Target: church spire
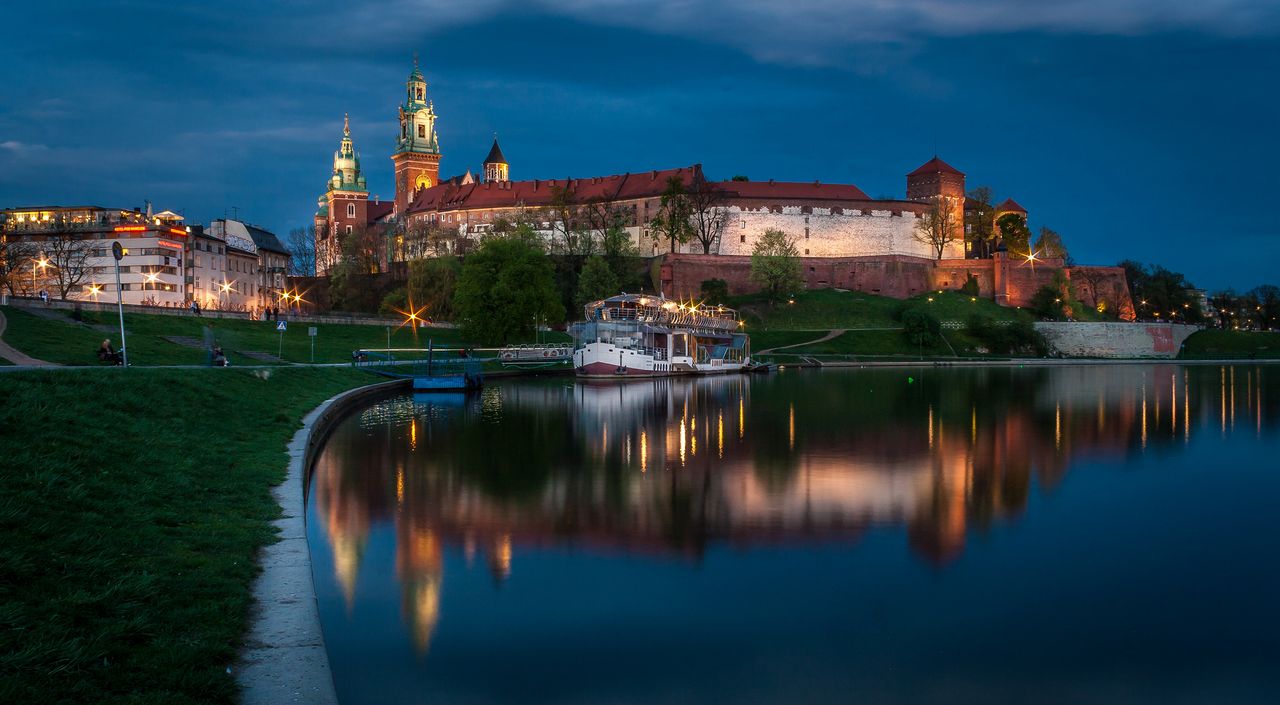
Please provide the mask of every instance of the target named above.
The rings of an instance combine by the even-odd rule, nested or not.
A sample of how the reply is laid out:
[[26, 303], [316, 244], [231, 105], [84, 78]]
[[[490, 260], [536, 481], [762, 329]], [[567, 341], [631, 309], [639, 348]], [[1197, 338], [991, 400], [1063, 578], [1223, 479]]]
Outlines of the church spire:
[[344, 113], [344, 137], [350, 138], [349, 116], [347, 113]]

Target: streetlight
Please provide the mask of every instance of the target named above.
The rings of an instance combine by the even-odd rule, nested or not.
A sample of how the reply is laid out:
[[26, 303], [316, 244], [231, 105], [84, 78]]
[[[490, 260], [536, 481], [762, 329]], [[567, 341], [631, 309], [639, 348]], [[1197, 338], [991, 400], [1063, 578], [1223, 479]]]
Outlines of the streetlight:
[[235, 283], [234, 280], [228, 282], [224, 276], [224, 281], [220, 284], [218, 286], [220, 290], [219, 295], [219, 304], [220, 308], [224, 308], [222, 304], [222, 294], [227, 293], [229, 299], [229, 293]]
[[32, 292], [34, 296], [37, 292], [36, 271], [38, 267], [42, 273], [50, 266], [50, 262], [42, 252], [40, 258], [40, 259], [33, 262], [33, 287]]
[[95, 283], [91, 283], [89, 289], [90, 289], [90, 293], [93, 298], [95, 303], [99, 302], [98, 301], [98, 296], [102, 288], [99, 284]]

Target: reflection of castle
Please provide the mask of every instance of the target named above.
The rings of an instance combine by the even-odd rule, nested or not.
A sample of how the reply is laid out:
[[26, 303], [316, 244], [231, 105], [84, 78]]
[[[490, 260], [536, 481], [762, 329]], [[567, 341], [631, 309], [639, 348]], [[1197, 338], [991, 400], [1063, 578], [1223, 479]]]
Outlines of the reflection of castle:
[[315, 464], [314, 498], [335, 555], [335, 570], [349, 600], [371, 524], [392, 521], [396, 530], [396, 567], [417, 645], [425, 649], [438, 613], [446, 546], [462, 546], [468, 557], [481, 552], [498, 583], [510, 574], [513, 553], [522, 547], [584, 545], [600, 550], [698, 557], [710, 542], [742, 544], [856, 539], [869, 525], [904, 525], [913, 549], [932, 562], [952, 561], [961, 553], [970, 530], [1023, 512], [1034, 487], [1055, 487], [1078, 457], [1137, 453], [1151, 444], [1183, 443], [1202, 428], [1225, 433], [1243, 423], [1253, 432], [1280, 410], [1265, 403], [1261, 370], [1155, 365], [1026, 370], [928, 371], [910, 386], [894, 371], [671, 379], [602, 386], [525, 382], [493, 386], [459, 406], [398, 399], [381, 404], [339, 427]]

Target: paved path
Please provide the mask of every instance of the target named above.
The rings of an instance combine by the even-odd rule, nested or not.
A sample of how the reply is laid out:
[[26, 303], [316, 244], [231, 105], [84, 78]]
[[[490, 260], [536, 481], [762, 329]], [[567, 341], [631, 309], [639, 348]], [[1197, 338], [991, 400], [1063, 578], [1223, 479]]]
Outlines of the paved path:
[[2, 340], [2, 337], [7, 325], [7, 321], [2, 311], [0, 311], [0, 357], [7, 359], [18, 366], [28, 366], [47, 367], [56, 366], [52, 363], [31, 357], [17, 350]]
[[848, 329], [834, 329], [829, 331], [822, 337], [812, 340], [800, 343], [792, 344], [756, 351], [753, 355], [761, 355], [784, 349], [808, 346], [828, 341], [846, 333]]

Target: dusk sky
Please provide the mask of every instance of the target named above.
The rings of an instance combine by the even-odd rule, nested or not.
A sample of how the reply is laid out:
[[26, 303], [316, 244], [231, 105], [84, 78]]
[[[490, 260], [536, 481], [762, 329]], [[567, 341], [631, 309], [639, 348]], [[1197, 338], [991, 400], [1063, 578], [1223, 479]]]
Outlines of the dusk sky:
[[438, 117], [443, 176], [477, 170], [497, 131], [514, 179], [579, 177], [701, 164], [709, 176], [854, 183], [872, 196], [904, 197], [905, 174], [935, 154], [966, 173], [968, 186], [991, 185], [1000, 199], [1011, 195], [1030, 211], [1030, 226], [1057, 229], [1078, 261], [1103, 265], [1130, 257], [1184, 271], [1196, 285], [1213, 289], [1280, 282], [1280, 219], [1269, 212], [1280, 184], [1280, 3], [1242, 0], [1060, 0], [1052, 3], [1009, 0], [561, 1], [221, 2], [54, 2], [5, 4], [0, 101], [0, 207], [43, 204], [135, 207], [147, 200], [202, 224], [237, 207], [241, 217], [281, 234], [310, 223], [348, 112], [371, 194], [393, 195], [391, 154], [405, 81], [417, 50]]

